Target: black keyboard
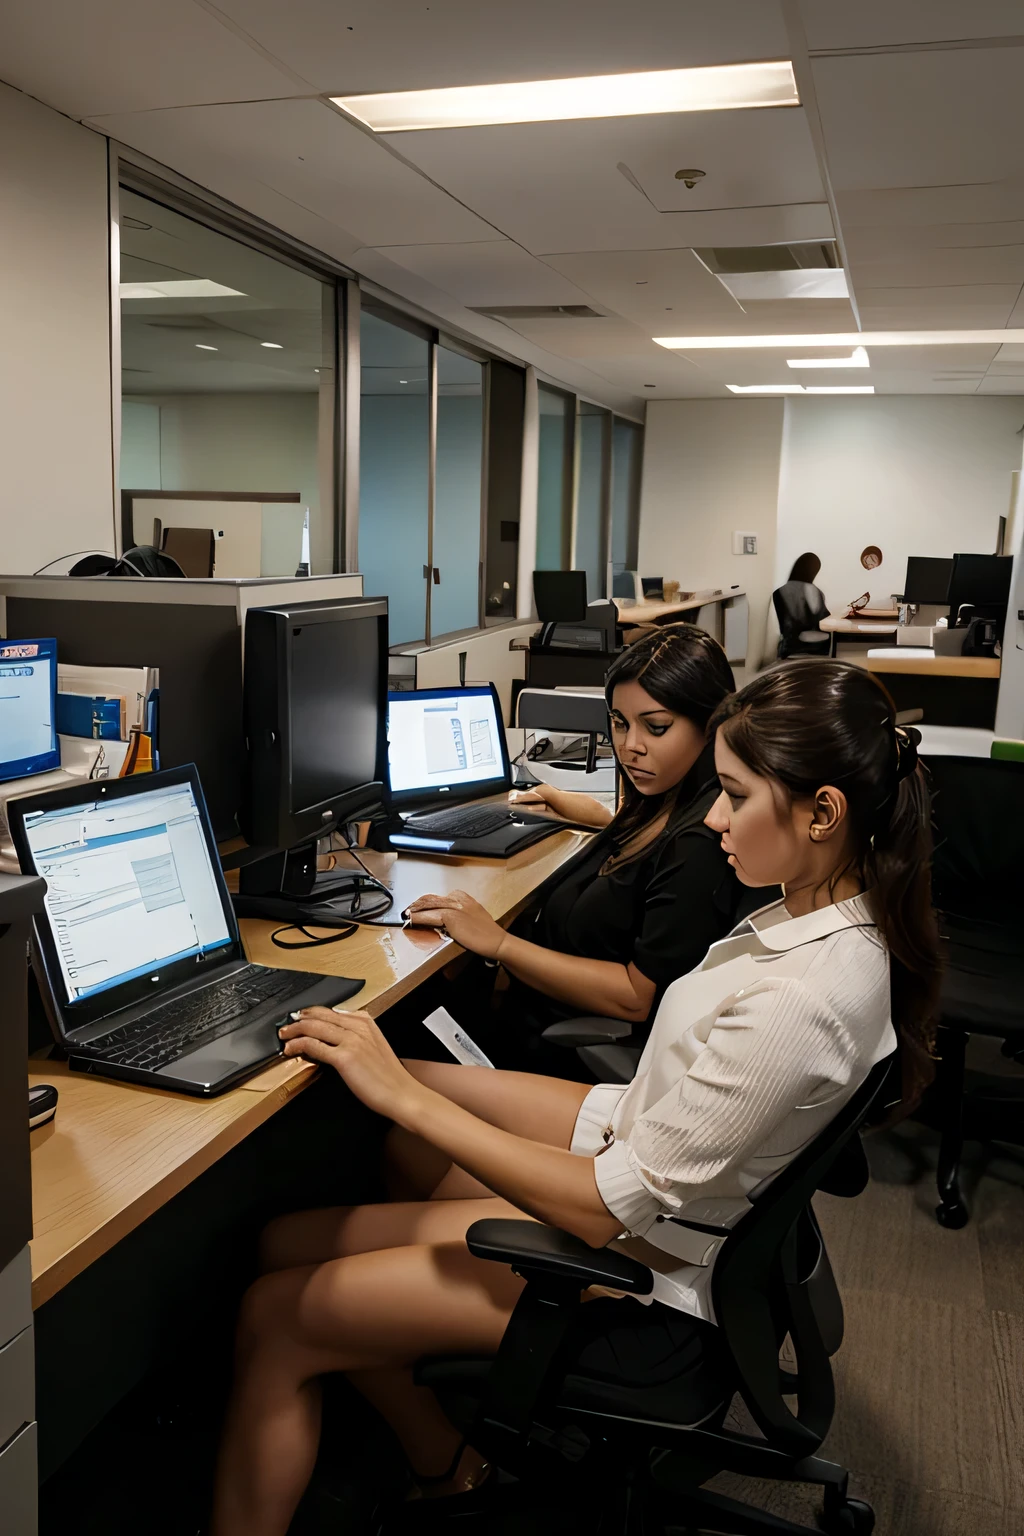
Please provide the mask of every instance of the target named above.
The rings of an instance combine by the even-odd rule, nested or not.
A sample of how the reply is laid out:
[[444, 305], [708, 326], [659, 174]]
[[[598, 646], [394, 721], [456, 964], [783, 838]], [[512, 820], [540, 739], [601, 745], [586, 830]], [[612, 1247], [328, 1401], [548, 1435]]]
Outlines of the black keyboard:
[[279, 998], [283, 1003], [309, 988], [312, 979], [307, 974], [250, 966], [237, 973], [230, 981], [212, 985], [156, 1008], [143, 1017], [117, 1029], [90, 1044], [90, 1053], [99, 1054], [105, 1062], [157, 1070], [194, 1047], [229, 1033], [243, 1023], [247, 1014]]
[[404, 823], [403, 830], [407, 833], [435, 836], [470, 838], [485, 836], [509, 825], [514, 818], [506, 806], [484, 805], [480, 806], [457, 807], [417, 817]]

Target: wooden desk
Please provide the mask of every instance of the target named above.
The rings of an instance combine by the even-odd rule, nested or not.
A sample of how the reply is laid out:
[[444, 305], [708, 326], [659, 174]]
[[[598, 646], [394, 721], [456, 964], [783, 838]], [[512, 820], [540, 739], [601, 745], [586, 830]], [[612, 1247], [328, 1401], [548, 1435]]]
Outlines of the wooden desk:
[[[61, 1094], [56, 1120], [31, 1135], [34, 1230], [32, 1245], [33, 1305], [39, 1307], [310, 1084], [316, 1070], [302, 1062], [282, 1061], [220, 1097], [205, 1100], [69, 1072], [62, 1063], [32, 1062], [29, 1080], [56, 1082]], [[266, 965], [366, 977], [365, 986], [346, 1004], [378, 1015], [463, 951], [451, 941], [428, 930], [368, 927], [334, 947], [286, 953], [270, 944], [273, 923], [249, 920], [240, 924], [250, 959]], [[540, 884], [584, 844], [588, 835], [566, 830], [505, 861], [427, 857], [414, 854], [364, 854], [366, 864], [394, 889], [394, 917], [417, 895], [467, 888], [499, 922], [508, 923], [523, 910]]]
[[867, 656], [865, 666], [885, 684], [898, 710], [922, 709], [925, 724], [967, 727], [991, 731], [994, 727], [999, 685], [1000, 660], [982, 657], [901, 655]]
[[880, 620], [856, 620], [829, 617], [820, 621], [819, 628], [831, 636], [830, 655], [835, 657], [837, 648], [837, 642], [841, 639], [847, 642], [873, 644], [885, 637], [892, 637], [894, 641], [899, 626], [895, 617], [892, 621]]
[[667, 622], [679, 618], [683, 614], [708, 606], [725, 604], [731, 600], [746, 595], [742, 588], [698, 591], [669, 603], [662, 601], [639, 601], [631, 602], [627, 599], [614, 599], [619, 615], [619, 622], [624, 626], [635, 624]]

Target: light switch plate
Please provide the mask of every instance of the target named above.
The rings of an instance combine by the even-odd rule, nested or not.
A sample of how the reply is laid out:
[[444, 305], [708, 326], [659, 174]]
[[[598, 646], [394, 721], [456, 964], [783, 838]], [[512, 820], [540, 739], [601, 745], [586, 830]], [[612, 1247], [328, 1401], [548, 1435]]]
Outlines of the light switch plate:
[[757, 533], [734, 531], [732, 537], [732, 551], [734, 555], [757, 555], [758, 537]]

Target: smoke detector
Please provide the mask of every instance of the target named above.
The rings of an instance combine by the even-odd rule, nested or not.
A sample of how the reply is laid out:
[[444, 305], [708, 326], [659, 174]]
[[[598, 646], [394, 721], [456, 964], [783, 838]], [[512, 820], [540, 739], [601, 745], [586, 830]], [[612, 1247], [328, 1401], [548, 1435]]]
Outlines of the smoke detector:
[[692, 189], [706, 174], [704, 170], [693, 168], [684, 168], [676, 171], [675, 175], [675, 179], [683, 181], [685, 185], [688, 189]]

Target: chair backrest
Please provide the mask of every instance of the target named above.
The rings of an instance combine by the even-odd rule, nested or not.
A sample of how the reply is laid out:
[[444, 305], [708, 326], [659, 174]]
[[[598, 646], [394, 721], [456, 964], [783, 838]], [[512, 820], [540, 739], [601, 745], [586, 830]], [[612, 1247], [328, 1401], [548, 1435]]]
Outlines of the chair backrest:
[[[751, 1196], [752, 1206], [724, 1242], [712, 1272], [712, 1295], [716, 1318], [737, 1370], [739, 1390], [754, 1419], [771, 1444], [791, 1455], [813, 1454], [827, 1433], [834, 1409], [834, 1387], [829, 1359], [829, 1335], [835, 1335], [835, 1321], [821, 1317], [815, 1303], [814, 1280], [827, 1260], [809, 1202], [824, 1182], [847, 1142], [856, 1135], [884, 1086], [895, 1056], [876, 1064], [863, 1084], [820, 1135], [782, 1171]], [[796, 1354], [799, 1380], [798, 1411], [794, 1413], [782, 1395], [778, 1348], [788, 1332]]]
[[975, 757], [936, 755], [926, 759], [932, 782], [935, 849], [933, 864], [933, 889], [936, 906], [947, 914], [1013, 925], [1021, 923], [1024, 907], [1024, 762]]

